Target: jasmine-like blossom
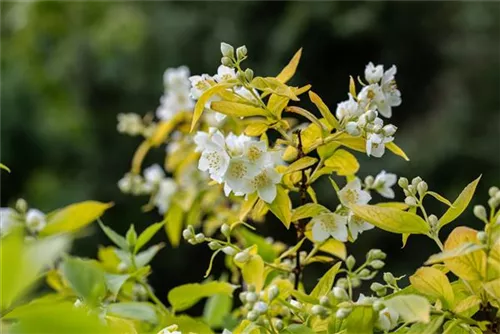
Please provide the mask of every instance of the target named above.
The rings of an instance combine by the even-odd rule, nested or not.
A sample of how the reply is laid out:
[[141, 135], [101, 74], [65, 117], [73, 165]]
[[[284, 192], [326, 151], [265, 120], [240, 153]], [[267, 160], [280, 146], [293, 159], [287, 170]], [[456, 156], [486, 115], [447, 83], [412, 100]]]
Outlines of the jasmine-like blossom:
[[177, 190], [177, 184], [173, 180], [169, 178], [164, 178], [159, 184], [158, 192], [156, 194], [153, 201], [158, 210], [160, 214], [164, 214], [169, 208], [171, 203], [171, 199]]
[[165, 178], [165, 173], [162, 167], [158, 164], [153, 164], [153, 165], [149, 167], [144, 170], [144, 179], [147, 187], [153, 189], [158, 186], [161, 181]]
[[397, 326], [399, 315], [395, 310], [387, 308], [385, 308], [380, 311], [379, 310], [378, 318], [375, 324], [378, 328], [384, 331], [388, 331], [392, 329]]
[[194, 102], [190, 95], [191, 91], [191, 82], [189, 78], [189, 69], [184, 66], [177, 68], [170, 68], [165, 71], [164, 78], [165, 91], [163, 95], [160, 99], [160, 105], [157, 109], [156, 114], [159, 119], [164, 120], [169, 120], [171, 119], [180, 112], [185, 111], [191, 111], [194, 106]]
[[355, 178], [355, 179], [351, 181], [338, 192], [339, 199], [344, 206], [348, 207], [352, 204], [367, 204], [371, 199], [370, 194], [366, 191], [361, 189], [361, 182], [359, 178]]
[[376, 191], [384, 197], [392, 199], [395, 196], [394, 191], [391, 187], [395, 185], [397, 181], [397, 175], [390, 173], [386, 173], [385, 171], [381, 171], [375, 178], [373, 184], [370, 188]]
[[38, 232], [42, 230], [46, 225], [46, 217], [44, 213], [37, 209], [29, 209], [26, 215], [26, 225], [30, 231], [34, 232]]
[[359, 217], [355, 215], [350, 210], [348, 217], [347, 223], [350, 234], [354, 241], [355, 240], [356, 240], [359, 234], [360, 234], [364, 231], [369, 230], [374, 228], [374, 226], [365, 221]]
[[370, 84], [378, 82], [381, 80], [384, 73], [383, 67], [384, 66], [380, 65], [375, 66], [372, 62], [368, 62], [370, 63], [366, 66], [364, 74], [365, 74], [365, 78]]
[[314, 240], [320, 242], [325, 240], [331, 237], [343, 242], [347, 241], [348, 236], [347, 223], [347, 217], [338, 214], [332, 213], [325, 213], [315, 217], [311, 220], [312, 228], [312, 236]]
[[336, 111], [336, 115], [339, 121], [341, 121], [345, 119], [348, 120], [353, 119], [351, 118], [356, 117], [361, 116], [359, 115], [363, 113], [363, 110], [356, 101], [351, 94], [348, 94], [349, 98], [349, 99], [340, 103], [338, 103]]
[[218, 68], [217, 73], [214, 77], [215, 81], [219, 83], [222, 82], [228, 81], [236, 78], [236, 74], [234, 69], [223, 65], [220, 65]]
[[370, 133], [367, 138], [366, 143], [366, 152], [368, 156], [381, 157], [382, 157], [385, 152], [385, 144], [390, 142], [393, 141], [393, 137], [386, 137], [381, 134], [374, 133]]
[[256, 176], [250, 181], [253, 187], [253, 190], [257, 191], [259, 197], [263, 200], [268, 203], [272, 203], [277, 195], [276, 183], [277, 185], [281, 180], [281, 175], [273, 168], [267, 168], [264, 169]]
[[132, 113], [120, 113], [117, 117], [118, 121], [117, 128], [118, 132], [121, 133], [127, 134], [131, 136], [135, 136], [141, 134], [144, 130], [144, 126], [141, 118], [138, 114]]

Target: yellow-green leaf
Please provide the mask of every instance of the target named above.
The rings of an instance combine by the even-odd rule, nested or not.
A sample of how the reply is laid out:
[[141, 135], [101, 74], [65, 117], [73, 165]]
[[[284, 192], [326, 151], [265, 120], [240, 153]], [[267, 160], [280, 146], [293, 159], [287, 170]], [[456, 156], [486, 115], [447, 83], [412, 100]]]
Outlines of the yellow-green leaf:
[[351, 149], [361, 152], [366, 152], [366, 140], [362, 137], [355, 137], [343, 132], [334, 135], [335, 137], [332, 141], [340, 144]]
[[404, 160], [409, 161], [411, 161], [410, 160], [403, 150], [397, 145], [393, 142], [390, 142], [385, 144], [386, 148], [388, 149], [395, 154], [403, 158]]
[[150, 138], [149, 140], [150, 140], [152, 146], [157, 147], [165, 142], [166, 139], [170, 133], [174, 130], [177, 125], [180, 118], [185, 116], [182, 114], [177, 114], [173, 119], [166, 121], [161, 121]]
[[295, 54], [288, 64], [284, 67], [280, 73], [276, 76], [276, 80], [281, 81], [279, 82], [285, 83], [292, 78], [295, 73], [301, 57], [302, 52], [302, 48], [300, 48]]
[[159, 222], [161, 223], [156, 223], [149, 226], [140, 234], [135, 244], [134, 252], [136, 252], [142, 248], [146, 243], [150, 241], [153, 236], [159, 231], [165, 223], [166, 222]]
[[311, 292], [310, 295], [311, 297], [318, 298], [327, 294], [331, 291], [335, 277], [340, 267], [341, 263], [342, 262], [339, 262], [333, 266], [324, 274]]
[[6, 170], [6, 171], [10, 173], [11, 171], [7, 166], [1, 163], [0, 164], [0, 169]]
[[220, 83], [211, 87], [204, 92], [200, 97], [196, 103], [193, 114], [192, 122], [190, 131], [193, 131], [203, 112], [205, 108], [206, 103], [209, 101], [212, 96], [231, 87], [237, 83], [233, 83], [223, 82], [225, 83]]
[[270, 114], [267, 111], [261, 108], [249, 104], [227, 101], [215, 101], [211, 103], [211, 109], [226, 115], [237, 117], [267, 116]]
[[141, 170], [141, 166], [144, 159], [151, 147], [151, 142], [148, 140], [144, 140], [135, 151], [132, 161], [131, 171], [135, 174], [139, 174]]
[[278, 185], [277, 188], [277, 194], [275, 200], [271, 204], [267, 204], [269, 208], [273, 213], [285, 226], [288, 229], [292, 220], [292, 204], [287, 192], [283, 187]]
[[484, 284], [484, 288], [485, 290], [495, 301], [500, 302], [500, 279], [496, 279], [496, 280], [491, 281]]
[[262, 258], [258, 255], [252, 255], [250, 259], [242, 265], [242, 274], [244, 281], [248, 284], [253, 284], [255, 287], [257, 292], [260, 292], [264, 284], [265, 277], [264, 272], [264, 263]]
[[181, 207], [175, 203], [172, 203], [165, 216], [165, 228], [167, 236], [170, 242], [173, 247], [177, 247], [180, 243], [181, 235], [183, 227], [183, 223], [184, 213]]
[[290, 165], [288, 167], [285, 172], [285, 174], [291, 173], [305, 169], [315, 164], [318, 160], [319, 159], [312, 157], [306, 156], [302, 158], [298, 160], [297, 160]]
[[179, 327], [176, 329], [182, 333], [210, 334], [214, 333], [206, 323], [201, 320], [196, 319], [191, 317], [187, 315], [180, 315], [166, 314], [164, 317], [166, 324], [175, 324]]
[[322, 251], [338, 257], [343, 260], [345, 260], [347, 252], [346, 253], [346, 248], [345, 244], [339, 241], [332, 238], [330, 238], [322, 244], [319, 249]]
[[281, 82], [275, 78], [271, 77], [255, 77], [250, 84], [254, 88], [261, 91], [287, 97], [292, 100], [297, 101], [299, 100], [292, 89], [288, 86], [282, 82]]
[[324, 162], [325, 166], [332, 168], [339, 176], [344, 176], [353, 175], [358, 172], [360, 166], [356, 158], [351, 153], [347, 151], [342, 149], [338, 149]]
[[428, 191], [427, 194], [433, 197], [439, 201], [449, 206], [449, 207], [453, 207], [453, 204], [448, 200], [439, 194], [435, 192], [431, 191]]
[[417, 270], [414, 275], [410, 276], [410, 281], [412, 285], [416, 290], [425, 295], [441, 299], [441, 300], [448, 309], [454, 304], [454, 295], [452, 287], [446, 275], [439, 270], [431, 267], [422, 267]]
[[98, 219], [107, 209], [113, 206], [113, 203], [104, 203], [96, 201], [86, 201], [73, 204], [48, 214], [48, 221], [46, 227], [39, 233], [42, 235], [50, 235], [60, 233], [73, 232], [86, 226]]
[[357, 96], [355, 84], [355, 82], [352, 76], [350, 76], [349, 85], [349, 92], [355, 99]]
[[356, 306], [348, 317], [346, 325], [346, 334], [373, 334], [373, 327], [375, 320], [375, 315], [372, 306]]
[[[475, 295], [470, 295], [464, 299], [456, 303], [456, 304], [453, 309], [453, 312], [459, 314], [471, 316], [476, 312], [478, 308], [481, 303], [481, 299], [479, 296]], [[474, 312], [471, 315], [470, 312]]]
[[351, 209], [357, 216], [370, 223], [384, 230], [395, 233], [401, 233], [424, 234], [428, 233], [430, 229], [429, 225], [420, 217], [418, 215], [408, 212], [389, 207], [384, 207], [368, 205], [351, 205]]
[[454, 202], [452, 207], [449, 208], [445, 213], [439, 220], [439, 226], [441, 227], [451, 222], [457, 218], [465, 210], [469, 203], [472, 198], [478, 183], [479, 183], [481, 176], [466, 186]]
[[408, 209], [408, 205], [406, 203], [400, 202], [380, 202], [382, 203], [378, 203], [375, 205], [382, 207], [389, 207], [401, 210], [405, 210]]
[[431, 306], [428, 300], [424, 297], [416, 295], [408, 294], [410, 295], [399, 295], [384, 301], [385, 306], [394, 310], [399, 313], [400, 317], [406, 322], [417, 322], [428, 323], [430, 320], [430, 310]]
[[245, 128], [244, 133], [249, 136], [259, 136], [266, 132], [269, 127], [268, 123], [256, 121], [250, 124]]
[[463, 256], [468, 254], [485, 248], [485, 246], [474, 242], [465, 242], [454, 248], [435, 254], [429, 257], [429, 259], [424, 263], [427, 265], [438, 263], [447, 260]]
[[239, 218], [243, 222], [247, 216], [253, 208], [258, 200], [258, 196], [257, 192], [250, 194], [242, 204], [240, 209]]
[[339, 123], [338, 121], [323, 101], [317, 94], [312, 91], [308, 92], [310, 100], [316, 105], [316, 106], [325, 120], [329, 123], [332, 128], [338, 129], [339, 127]]
[[282, 96], [275, 94], [271, 94], [270, 98], [269, 98], [267, 106], [269, 111], [279, 119], [281, 119], [282, 112], [286, 106], [287, 106], [290, 99], [288, 97]]
[[209, 297], [218, 294], [223, 294], [231, 296], [236, 286], [233, 285], [226, 282], [222, 282], [212, 281], [204, 284], [196, 283], [185, 284], [171, 289], [168, 294], [168, 301], [176, 311], [182, 311], [191, 307], [203, 298]]
[[297, 208], [293, 210], [292, 217], [292, 221], [297, 221], [301, 219], [313, 217], [322, 213], [330, 212], [328, 211], [330, 210], [320, 204], [312, 203], [308, 203], [304, 205]]

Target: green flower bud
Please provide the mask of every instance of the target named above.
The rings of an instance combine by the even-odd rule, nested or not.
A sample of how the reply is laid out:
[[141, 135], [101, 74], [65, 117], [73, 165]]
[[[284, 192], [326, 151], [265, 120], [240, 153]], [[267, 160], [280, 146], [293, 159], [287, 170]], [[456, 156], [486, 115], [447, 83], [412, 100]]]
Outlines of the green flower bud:
[[188, 240], [194, 237], [193, 233], [187, 228], [183, 230], [182, 234], [184, 239], [187, 240]]
[[494, 186], [489, 188], [488, 193], [490, 197], [493, 197], [500, 191], [498, 187]]
[[376, 292], [385, 288], [386, 288], [385, 286], [377, 282], [375, 282], [370, 285], [370, 289], [375, 292]]
[[385, 136], [389, 136], [389, 137], [394, 135], [397, 130], [397, 127], [392, 124], [388, 124], [383, 127], [383, 132]]
[[375, 301], [374, 301], [373, 305], [373, 309], [378, 312], [379, 311], [383, 309], [384, 307], [384, 305], [382, 301], [378, 300], [377, 300]]
[[492, 208], [494, 209], [499, 205], [500, 201], [498, 200], [497, 200], [496, 196], [494, 197], [489, 199], [488, 201], [488, 205]]
[[364, 182], [367, 187], [371, 187], [372, 186], [374, 181], [374, 177], [372, 176], [367, 176], [364, 181]]
[[347, 279], [343, 278], [340, 278], [336, 283], [336, 287], [343, 288], [341, 289], [346, 289], [348, 288], [348, 284]]
[[321, 296], [319, 299], [320, 306], [321, 305], [326, 307], [330, 306], [330, 302], [328, 297], [326, 296]]
[[236, 51], [237, 57], [238, 60], [242, 60], [247, 54], [247, 49], [245, 45], [238, 47]]
[[240, 301], [244, 304], [248, 301], [246, 301], [247, 296], [247, 292], [241, 292], [240, 294], [239, 292], [239, 297]]
[[367, 278], [371, 273], [369, 269], [365, 268], [361, 270], [358, 275], [359, 275], [360, 278]]
[[242, 251], [238, 253], [234, 256], [234, 261], [241, 263], [245, 263], [250, 259], [250, 255], [249, 253], [245, 251]]
[[436, 228], [438, 225], [439, 221], [436, 215], [431, 214], [428, 218], [430, 226], [433, 228]]
[[274, 325], [275, 328], [279, 331], [281, 331], [283, 329], [284, 325], [282, 320], [280, 319], [276, 319]]
[[396, 279], [395, 278], [392, 273], [388, 272], [386, 272], [383, 274], [383, 278], [386, 283], [392, 285], [396, 285], [397, 283]]
[[382, 251], [379, 249], [372, 249], [368, 252], [367, 257], [367, 261], [375, 260], [380, 259], [382, 260], [386, 258], [386, 254]]
[[425, 181], [421, 181], [417, 186], [417, 190], [420, 196], [422, 196], [427, 192], [428, 188], [428, 186], [426, 182]]
[[334, 287], [332, 291], [334, 296], [337, 300], [342, 301], [349, 300], [349, 297], [345, 289], [337, 286], [338, 287]]
[[410, 193], [410, 194], [415, 195], [417, 191], [416, 187], [412, 185], [409, 185], [408, 188], [407, 188]]
[[253, 311], [248, 312], [247, 317], [248, 320], [252, 321], [252, 322], [257, 320], [259, 316], [259, 314], [255, 311], [251, 310]]
[[137, 240], [137, 233], [136, 233], [134, 225], [131, 225], [126, 234], [126, 241], [130, 248], [134, 248], [135, 245]]
[[417, 205], [416, 199], [413, 197], [406, 197], [404, 201], [405, 203], [411, 207], [413, 207]]
[[254, 73], [252, 69], [248, 68], [245, 71], [245, 77], [248, 82], [251, 82], [252, 81], [254, 77]]
[[247, 302], [250, 303], [255, 303], [258, 299], [258, 297], [256, 293], [254, 292], [247, 292], [246, 299]]
[[351, 278], [351, 283], [352, 287], [354, 287], [355, 288], [360, 286], [361, 284], [361, 280], [359, 278], [355, 277], [353, 278]]
[[271, 301], [276, 298], [279, 294], [279, 290], [278, 286], [277, 286], [273, 284], [273, 285], [270, 286], [268, 290], [268, 297], [269, 301]]
[[336, 315], [335, 315], [337, 319], [343, 319], [345, 318], [351, 313], [352, 309], [345, 308], [341, 308], [337, 310]]
[[264, 302], [260, 301], [258, 302], [256, 302], [253, 308], [253, 310], [260, 314], [266, 313], [268, 309], [268, 305]]
[[348, 269], [350, 270], [354, 267], [356, 262], [355, 258], [351, 255], [349, 255], [345, 262]]
[[201, 242], [205, 241], [205, 235], [203, 233], [199, 233], [197, 234], [196, 234], [194, 238], [197, 243], [201, 243]]
[[366, 120], [369, 122], [373, 122], [377, 116], [377, 112], [373, 110], [369, 110], [365, 113], [366, 117]]
[[226, 57], [222, 57], [221, 60], [221, 64], [228, 67], [233, 67], [234, 64], [232, 60], [230, 59], [232, 58]]
[[[237, 253], [237, 250], [234, 248], [230, 246], [227, 246], [222, 249], [222, 250], [226, 255], [233, 256]], [[220, 248], [220, 245], [219, 246]]]
[[481, 220], [487, 220], [487, 213], [485, 207], [481, 205], [477, 205], [473, 207], [473, 212], [476, 217]]
[[479, 231], [476, 236], [478, 240], [479, 241], [483, 244], [486, 244], [488, 240], [488, 238], [487, 234], [483, 231]]
[[319, 305], [313, 305], [311, 309], [311, 313], [315, 315], [323, 315], [327, 313], [327, 311], [323, 306]]
[[229, 238], [231, 233], [231, 229], [229, 225], [225, 223], [221, 226], [221, 228], [220, 229], [222, 234], [226, 237]]
[[408, 179], [404, 177], [400, 177], [398, 181], [398, 184], [401, 188], [405, 189], [407, 188], [409, 183], [408, 184]]
[[234, 58], [234, 47], [229, 44], [222, 42], [220, 46], [220, 48], [221, 52], [224, 57], [233, 58]]
[[377, 270], [382, 269], [384, 267], [385, 263], [383, 261], [379, 260], [375, 260], [370, 263], [370, 265], [371, 267]]
[[[220, 248], [221, 245], [216, 241], [212, 241], [208, 243], [208, 247], [212, 250], [216, 250]], [[230, 246], [229, 248], [231, 248]]]
[[418, 176], [413, 179], [412, 180], [411, 184], [414, 188], [418, 188], [417, 187], [420, 182], [422, 182], [422, 178]]
[[26, 213], [26, 212], [28, 209], [28, 205], [26, 201], [23, 199], [21, 198], [17, 200], [15, 206], [17, 211], [21, 213]]

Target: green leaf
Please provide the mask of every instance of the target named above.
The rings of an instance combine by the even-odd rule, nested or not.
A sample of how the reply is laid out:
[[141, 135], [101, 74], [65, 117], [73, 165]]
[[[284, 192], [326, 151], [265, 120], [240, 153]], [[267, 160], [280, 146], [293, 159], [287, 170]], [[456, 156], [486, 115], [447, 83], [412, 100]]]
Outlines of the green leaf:
[[273, 245], [266, 241], [264, 237], [263, 237], [258, 234], [252, 232], [246, 228], [242, 227], [239, 227], [236, 232], [237, 236], [241, 237], [244, 249], [256, 244], [258, 249], [258, 254], [262, 256], [265, 261], [272, 262], [276, 257], [276, 252], [273, 247]]
[[392, 309], [399, 313], [400, 317], [406, 322], [417, 322], [428, 323], [430, 320], [430, 308], [431, 306], [428, 300], [424, 297], [410, 294], [411, 295], [402, 295], [396, 296], [385, 301], [384, 303], [387, 307]]
[[42, 235], [50, 235], [59, 233], [72, 232], [84, 227], [96, 220], [109, 208], [113, 206], [113, 203], [105, 203], [94, 201], [86, 201], [74, 204], [73, 204], [48, 214], [48, 219], [47, 224], [44, 229], [39, 233]]
[[317, 158], [309, 157], [307, 156], [297, 160], [288, 166], [284, 173], [286, 174], [291, 173], [305, 169], [315, 164], [318, 160]]
[[326, 295], [331, 291], [335, 278], [336, 275], [341, 265], [341, 262], [338, 262], [323, 275], [310, 294], [310, 296], [317, 298], [321, 296]]
[[291, 324], [281, 331], [278, 333], [289, 334], [315, 334], [316, 332], [314, 330], [307, 326], [302, 324]]
[[87, 303], [93, 306], [97, 306], [106, 294], [106, 283], [104, 273], [98, 266], [95, 261], [85, 260], [78, 258], [66, 257], [63, 262], [61, 267], [63, 276], [68, 282], [73, 291]]
[[135, 228], [133, 224], [131, 224], [127, 232], [125, 237], [127, 242], [128, 248], [129, 249], [134, 249], [137, 239], [137, 232], [136, 234]]
[[250, 259], [242, 265], [242, 274], [244, 281], [248, 284], [253, 284], [258, 292], [261, 290], [264, 284], [265, 275], [264, 268], [264, 263], [260, 255], [253, 255]]
[[211, 109], [213, 110], [229, 116], [238, 117], [269, 116], [269, 113], [265, 110], [261, 108], [248, 104], [228, 101], [215, 101], [211, 103]]
[[293, 211], [291, 220], [293, 221], [297, 221], [303, 219], [313, 217], [320, 214], [329, 212], [329, 209], [319, 204], [313, 203], [308, 203], [295, 209]]
[[290, 87], [276, 79], [272, 77], [255, 77], [250, 84], [253, 88], [264, 92], [278, 95], [283, 96], [295, 101], [299, 101], [298, 98]]
[[441, 299], [447, 309], [450, 309], [454, 303], [454, 293], [451, 285], [446, 275], [440, 270], [430, 267], [423, 267], [418, 269], [414, 275], [410, 276], [411, 285], [419, 292], [425, 295], [432, 297]]
[[291, 210], [292, 212], [292, 206], [291, 201], [286, 191], [282, 186], [278, 185], [277, 188], [277, 195], [275, 199], [271, 204], [267, 204], [269, 208], [273, 213], [285, 226], [288, 229], [291, 223], [292, 215]]
[[454, 202], [452, 207], [449, 208], [445, 213], [439, 220], [439, 227], [445, 226], [447, 224], [451, 222], [461, 215], [464, 210], [465, 210], [469, 203], [472, 198], [476, 188], [481, 178], [481, 176], [475, 180], [468, 185], [467, 185]]
[[329, 143], [318, 147], [317, 150], [319, 157], [323, 160], [325, 160], [332, 156], [337, 149], [340, 145], [340, 144], [335, 142], [331, 142]]
[[356, 306], [348, 317], [346, 327], [346, 334], [369, 334], [373, 333], [373, 327], [375, 319], [375, 315], [372, 306]]
[[165, 317], [165, 322], [168, 324], [174, 324], [178, 325], [178, 330], [182, 333], [210, 334], [213, 334], [213, 332], [207, 324], [200, 320], [198, 320], [186, 315], [175, 316], [171, 314], [167, 314]]
[[123, 285], [131, 276], [128, 274], [112, 274], [106, 273], [105, 276], [106, 285], [108, 289], [112, 294], [115, 299]]
[[0, 164], [0, 169], [6, 170], [6, 171], [10, 173], [11, 171], [7, 166], [1, 163]]
[[276, 77], [277, 80], [283, 83], [285, 83], [292, 78], [295, 73], [301, 57], [302, 52], [302, 48], [300, 48], [295, 54], [288, 64], [282, 69], [282, 70]]
[[452, 249], [448, 250], [432, 255], [424, 264], [429, 265], [445, 261], [451, 259], [466, 255], [485, 248], [487, 246], [472, 242], [464, 242], [457, 247]]
[[409, 161], [411, 161], [410, 160], [403, 150], [397, 145], [393, 142], [390, 142], [385, 144], [385, 147], [391, 151], [393, 153], [403, 158], [404, 160]]
[[153, 236], [162, 228], [165, 223], [166, 222], [160, 222], [151, 225], [144, 230], [139, 236], [135, 245], [134, 252], [135, 253], [143, 247], [146, 243], [150, 241]]
[[146, 250], [141, 252], [136, 255], [135, 256], [135, 261], [138, 268], [142, 267], [148, 264], [158, 252], [160, 250], [164, 247], [164, 243], [159, 243], [161, 244], [154, 245], [150, 247]]
[[346, 256], [346, 248], [345, 244], [339, 241], [332, 238], [330, 238], [322, 244], [319, 249], [322, 251], [340, 258], [340, 259], [345, 260]]
[[351, 205], [351, 209], [357, 216], [370, 223], [384, 230], [395, 233], [402, 233], [425, 234], [429, 232], [430, 228], [429, 226], [422, 218], [415, 214], [390, 207], [384, 207], [368, 205]]
[[433, 197], [439, 201], [449, 206], [449, 207], [453, 207], [453, 204], [448, 200], [439, 194], [435, 192], [431, 191], [428, 191], [427, 194]]
[[101, 228], [109, 239], [114, 243], [121, 249], [124, 250], [128, 250], [128, 245], [126, 239], [122, 236], [117, 233], [109, 227], [105, 225], [100, 221], [99, 220], [99, 224]]
[[271, 94], [270, 98], [269, 98], [267, 106], [269, 111], [279, 119], [281, 119], [281, 116], [284, 109], [287, 106], [290, 99], [286, 97], [274, 94]]
[[231, 296], [236, 286], [230, 284], [226, 282], [218, 282], [214, 281], [203, 284], [196, 283], [186, 284], [173, 288], [168, 294], [168, 299], [173, 308], [177, 311], [182, 311], [191, 307], [203, 298], [212, 296], [218, 294], [222, 294]]
[[338, 149], [324, 162], [325, 166], [332, 168], [339, 176], [344, 176], [353, 175], [357, 173], [360, 166], [356, 158], [351, 153], [347, 151], [342, 149]]
[[340, 126], [338, 121], [323, 101], [317, 94], [312, 91], [308, 92], [310, 100], [316, 105], [316, 106], [325, 120], [330, 124], [332, 128], [338, 129]]
[[232, 307], [232, 298], [225, 294], [217, 294], [208, 298], [208, 299], [204, 307], [203, 315], [203, 319], [210, 327], [215, 328], [219, 328], [223, 327], [225, 317], [226, 317], [230, 314]]
[[165, 227], [167, 236], [170, 242], [173, 247], [177, 247], [180, 243], [183, 224], [184, 213], [181, 207], [177, 203], [172, 203], [169, 209], [166, 214], [164, 221], [165, 221]]
[[266, 122], [262, 122], [256, 121], [251, 123], [245, 128], [244, 133], [248, 136], [252, 136], [256, 137], [261, 135], [268, 130], [269, 126], [270, 125]]
[[200, 97], [196, 103], [193, 114], [192, 122], [190, 131], [193, 131], [201, 116], [205, 108], [206, 104], [212, 96], [231, 87], [235, 85], [236, 83], [223, 82], [225, 83], [220, 83], [211, 87], [204, 92]]
[[444, 321], [445, 317], [446, 316], [442, 315], [440, 316], [436, 316], [432, 318], [428, 324], [417, 323], [410, 327], [409, 331], [405, 333], [407, 334], [423, 334], [421, 333], [429, 334], [433, 334], [438, 333]]
[[154, 305], [148, 302], [121, 302], [119, 303], [113, 303], [108, 305], [107, 310], [108, 313], [117, 316], [124, 318], [135, 320], [144, 321], [155, 324], [158, 323], [158, 318], [156, 308]]

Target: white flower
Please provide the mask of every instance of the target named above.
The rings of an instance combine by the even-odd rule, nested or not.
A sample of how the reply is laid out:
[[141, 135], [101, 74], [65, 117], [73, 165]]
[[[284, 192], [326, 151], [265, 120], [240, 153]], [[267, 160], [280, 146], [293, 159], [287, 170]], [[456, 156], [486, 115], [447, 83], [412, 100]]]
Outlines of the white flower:
[[249, 162], [258, 166], [267, 167], [273, 167], [275, 163], [275, 157], [272, 152], [267, 151], [267, 145], [265, 141], [260, 141], [250, 140], [244, 142], [243, 147], [243, 154]]
[[379, 312], [378, 317], [378, 318], [375, 325], [382, 330], [387, 331], [391, 330], [393, 328], [397, 325], [398, 321], [399, 315], [396, 311], [388, 308], [385, 308]]
[[169, 91], [164, 95], [160, 99], [160, 105], [156, 111], [156, 115], [159, 119], [164, 120], [169, 120], [173, 118], [177, 113], [184, 111], [191, 111], [195, 105], [194, 102], [189, 95], [189, 90], [178, 91]]
[[208, 132], [198, 131], [194, 137], [194, 141], [197, 146], [196, 149], [197, 152], [201, 152], [205, 150], [213, 150], [224, 149], [225, 145], [225, 139], [222, 133], [215, 127], [211, 127]]
[[381, 157], [382, 157], [385, 152], [385, 143], [391, 142], [395, 138], [391, 137], [384, 137], [383, 135], [374, 133], [369, 133], [366, 142], [366, 152], [368, 156]]
[[277, 193], [276, 184], [280, 182], [282, 175], [273, 168], [267, 168], [264, 169], [256, 176], [250, 181], [254, 191], [256, 190], [259, 197], [263, 200], [268, 203], [272, 203], [276, 197]]
[[380, 81], [382, 77], [384, 72], [383, 70], [383, 66], [381, 65], [373, 66], [375, 65], [371, 62], [366, 66], [365, 71], [365, 78], [370, 84], [379, 82]]
[[232, 133], [230, 133], [226, 136], [225, 143], [226, 141], [226, 146], [232, 156], [241, 156], [244, 152], [246, 143], [252, 141], [252, 138], [243, 134], [237, 136]]
[[46, 225], [46, 218], [44, 213], [37, 209], [29, 209], [26, 215], [26, 224], [29, 229], [33, 232], [38, 232], [42, 230]]
[[336, 111], [336, 115], [339, 121], [341, 121], [345, 118], [346, 119], [350, 119], [353, 117], [359, 116], [363, 111], [358, 104], [354, 99], [351, 94], [348, 94], [349, 98], [349, 99], [340, 103], [338, 103]]
[[360, 234], [364, 231], [369, 230], [374, 228], [374, 226], [363, 220], [357, 216], [350, 212], [348, 216], [348, 227], [351, 235], [354, 240], [356, 240], [359, 234]]
[[153, 164], [153, 165], [149, 167], [144, 170], [144, 178], [147, 184], [154, 186], [158, 185], [163, 178], [165, 177], [165, 173], [163, 169], [160, 165], [156, 164]]
[[367, 204], [371, 200], [371, 196], [368, 192], [361, 189], [361, 182], [358, 177], [350, 182], [345, 186], [338, 192], [338, 196], [340, 201], [344, 206], [348, 207], [352, 204]]
[[119, 133], [124, 133], [133, 136], [141, 134], [143, 132], [144, 128], [141, 117], [137, 114], [133, 113], [120, 113], [117, 117], [118, 120], [117, 129]]
[[223, 177], [227, 170], [230, 162], [230, 157], [227, 152], [223, 149], [218, 149], [210, 150], [206, 149], [202, 154], [199, 161], [198, 168], [202, 171], [208, 171], [211, 178], [219, 183], [223, 182]]
[[224, 190], [227, 197], [232, 190], [236, 195], [241, 195], [253, 192], [253, 189], [251, 181], [260, 172], [258, 166], [252, 163], [248, 162], [248, 160], [242, 157], [231, 158], [226, 172], [224, 176], [225, 184]]
[[382, 99], [376, 100], [376, 102], [378, 109], [382, 115], [388, 118], [392, 117], [392, 107], [400, 105], [402, 101], [400, 92], [397, 88], [395, 80], [395, 75], [397, 71], [397, 67], [393, 65], [392, 67], [385, 72], [382, 78], [381, 85], [381, 89], [383, 93], [384, 98]]
[[376, 177], [372, 186], [372, 189], [376, 190], [378, 193], [384, 197], [393, 199], [395, 195], [393, 189], [390, 188], [397, 183], [397, 177], [395, 174], [389, 173], [384, 172], [386, 171], [381, 171]]
[[10, 208], [0, 208], [0, 235], [6, 235], [12, 228], [12, 227], [18, 223], [16, 219], [16, 211]]
[[359, 104], [362, 108], [364, 110], [372, 108], [377, 105], [376, 101], [381, 101], [385, 99], [384, 94], [381, 87], [377, 84], [371, 84], [362, 88], [360, 92], [357, 97]]
[[177, 188], [177, 184], [171, 179], [167, 178], [160, 182], [158, 191], [154, 199], [154, 203], [157, 207], [160, 214], [164, 214], [170, 206], [171, 199], [172, 195], [176, 192]]
[[168, 68], [164, 73], [163, 79], [165, 87], [169, 90], [173, 90], [180, 91], [189, 90], [190, 84], [189, 78], [190, 74], [188, 67], [184, 66], [181, 66], [177, 68]]
[[325, 213], [315, 217], [311, 220], [312, 226], [312, 236], [314, 240], [320, 242], [325, 240], [329, 238], [330, 236], [338, 240], [343, 242], [347, 241], [348, 235], [347, 226], [347, 218], [338, 214], [332, 213]]
[[214, 77], [215, 81], [220, 83], [221, 82], [227, 81], [236, 78], [236, 74], [234, 69], [223, 65], [220, 65], [218, 68], [217, 73]]
[[191, 85], [190, 94], [192, 98], [196, 100], [199, 99], [204, 92], [211, 87], [211, 85], [210, 81], [214, 81], [212, 80], [214, 79], [207, 74], [202, 74], [201, 76], [197, 75], [189, 77], [189, 80]]

